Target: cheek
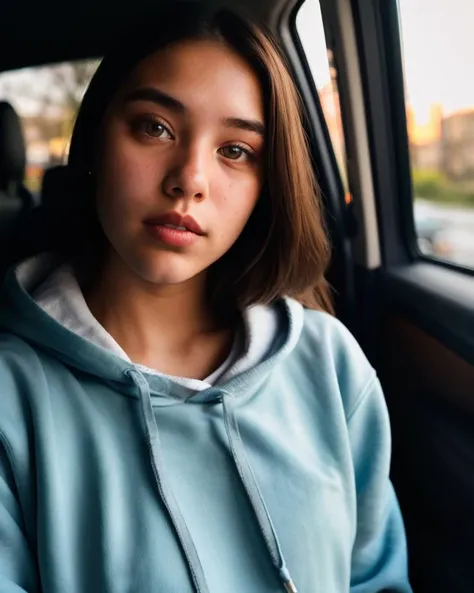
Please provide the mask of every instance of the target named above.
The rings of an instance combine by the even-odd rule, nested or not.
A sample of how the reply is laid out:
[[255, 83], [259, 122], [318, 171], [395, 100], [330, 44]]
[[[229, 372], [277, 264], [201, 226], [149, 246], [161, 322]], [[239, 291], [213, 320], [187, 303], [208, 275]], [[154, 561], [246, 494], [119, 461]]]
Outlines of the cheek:
[[231, 183], [217, 193], [218, 197], [215, 203], [216, 211], [216, 217], [218, 221], [218, 235], [220, 240], [230, 244], [234, 242], [241, 233], [252, 213], [258, 200], [261, 189], [261, 184], [258, 178], [250, 178], [242, 182]]
[[156, 162], [151, 162], [147, 155], [142, 154], [127, 143], [113, 142], [113, 137], [104, 146], [104, 155], [100, 164], [98, 175], [99, 182], [98, 189], [98, 206], [101, 217], [120, 219], [117, 223], [122, 224], [128, 220], [130, 215], [139, 215], [144, 208], [149, 207], [150, 198], [155, 195], [159, 175]]

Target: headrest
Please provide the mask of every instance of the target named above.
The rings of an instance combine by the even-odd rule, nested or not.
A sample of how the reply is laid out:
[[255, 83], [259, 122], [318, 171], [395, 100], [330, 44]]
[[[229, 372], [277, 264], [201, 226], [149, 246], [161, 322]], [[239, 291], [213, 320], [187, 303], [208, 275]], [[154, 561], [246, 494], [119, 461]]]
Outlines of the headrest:
[[63, 165], [58, 165], [49, 168], [44, 171], [42, 183], [41, 198], [40, 202], [43, 207], [50, 209], [55, 209], [59, 204], [64, 203], [64, 201], [68, 186], [68, 167]]
[[14, 109], [8, 102], [0, 101], [0, 188], [4, 188], [11, 182], [22, 182], [24, 175], [26, 163], [26, 152], [24, 139], [20, 120]]

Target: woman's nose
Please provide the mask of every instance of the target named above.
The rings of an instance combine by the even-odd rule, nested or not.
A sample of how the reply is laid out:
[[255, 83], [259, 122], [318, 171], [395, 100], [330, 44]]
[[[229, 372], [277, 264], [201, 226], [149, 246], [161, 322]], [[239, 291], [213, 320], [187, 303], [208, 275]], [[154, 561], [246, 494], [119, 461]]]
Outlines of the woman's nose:
[[165, 195], [171, 198], [176, 199], [182, 198], [186, 199], [205, 200], [208, 196], [209, 190], [207, 166], [205, 156], [201, 153], [188, 151], [187, 154], [181, 155], [171, 167], [163, 182], [163, 188]]

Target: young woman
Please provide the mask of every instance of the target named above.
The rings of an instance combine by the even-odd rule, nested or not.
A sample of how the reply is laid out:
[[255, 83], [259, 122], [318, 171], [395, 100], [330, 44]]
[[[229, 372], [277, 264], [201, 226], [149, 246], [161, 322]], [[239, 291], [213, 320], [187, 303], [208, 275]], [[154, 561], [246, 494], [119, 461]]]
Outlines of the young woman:
[[389, 479], [390, 437], [385, 405], [377, 377], [352, 337], [330, 313], [330, 300], [324, 278], [328, 249], [295, 90], [286, 67], [270, 38], [259, 27], [225, 11], [211, 14], [193, 4], [141, 22], [101, 64], [84, 98], [73, 133], [62, 209], [50, 231], [50, 252], [24, 261], [6, 276], [0, 300], [0, 591], [38, 593], [262, 593], [266, 592], [339, 593], [409, 592], [404, 532], [398, 505]]

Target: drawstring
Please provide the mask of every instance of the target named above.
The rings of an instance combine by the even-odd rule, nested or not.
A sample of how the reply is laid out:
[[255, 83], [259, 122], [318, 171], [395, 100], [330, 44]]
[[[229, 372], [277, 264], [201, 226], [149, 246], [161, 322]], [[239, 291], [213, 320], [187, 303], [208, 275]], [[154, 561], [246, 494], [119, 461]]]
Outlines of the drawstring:
[[142, 411], [146, 428], [147, 438], [153, 471], [160, 495], [172, 522], [188, 564], [196, 593], [210, 593], [198, 554], [181, 511], [170, 487], [164, 479], [164, 470], [158, 428], [155, 420], [151, 402], [150, 391], [148, 383], [141, 373], [131, 369], [126, 371], [127, 375], [131, 377], [139, 391]]
[[[196, 593], [210, 593], [198, 554], [182, 513], [169, 485], [164, 478], [164, 470], [158, 428], [154, 416], [148, 382], [138, 370], [130, 369], [124, 373], [131, 377], [139, 392], [141, 405], [153, 471], [158, 489], [162, 500], [169, 514], [188, 564]], [[291, 577], [285, 562], [279, 541], [258, 485], [246, 456], [237, 421], [232, 405], [232, 395], [227, 392], [222, 392], [222, 400], [225, 426], [228, 437], [231, 453], [239, 475], [252, 507], [271, 558], [285, 589], [286, 593], [298, 593]]]
[[278, 538], [267, 508], [246, 455], [232, 403], [233, 395], [224, 391], [222, 398], [225, 425], [233, 459], [246, 492], [253, 508], [256, 518], [265, 541], [273, 563], [276, 568], [287, 593], [297, 593], [297, 590], [286, 565]]

